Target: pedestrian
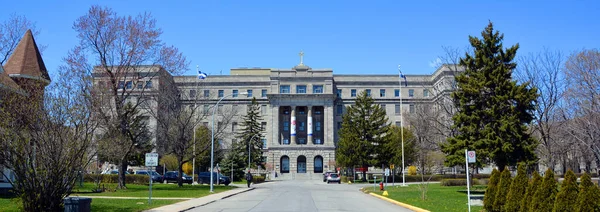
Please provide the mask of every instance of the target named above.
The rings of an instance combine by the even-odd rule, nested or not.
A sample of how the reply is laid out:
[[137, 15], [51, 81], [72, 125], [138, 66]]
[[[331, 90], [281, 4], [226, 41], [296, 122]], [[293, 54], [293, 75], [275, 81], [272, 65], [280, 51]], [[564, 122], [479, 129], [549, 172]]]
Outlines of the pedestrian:
[[249, 170], [248, 173], [246, 175], [247, 185], [249, 189], [250, 187], [250, 185], [253, 179], [253, 177], [251, 173], [250, 172]]

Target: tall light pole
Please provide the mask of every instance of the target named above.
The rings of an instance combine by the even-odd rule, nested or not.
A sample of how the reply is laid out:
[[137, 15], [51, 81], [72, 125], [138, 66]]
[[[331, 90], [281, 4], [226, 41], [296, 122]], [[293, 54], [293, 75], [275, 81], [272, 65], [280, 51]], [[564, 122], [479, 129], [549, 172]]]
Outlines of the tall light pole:
[[[214, 174], [212, 173], [214, 168], [214, 122], [215, 112], [218, 107], [219, 104], [224, 98], [235, 95], [234, 94], [234, 93], [227, 95], [220, 98], [215, 105], [212, 112], [212, 120], [211, 139], [211, 160], [210, 165], [211, 163], [210, 173], [211, 171], [210, 178], [210, 192], [212, 193], [214, 192], [213, 187], [213, 183], [214, 181], [213, 176]], [[246, 92], [242, 92], [241, 95], [247, 95], [247, 93]]]
[[403, 115], [402, 106], [403, 102], [402, 97], [402, 82], [401, 80], [403, 77], [406, 83], [406, 78], [402, 73], [400, 67], [402, 66], [398, 65], [399, 77], [399, 88], [400, 108], [400, 119], [401, 137], [402, 157], [402, 173], [403, 181], [402, 186], [406, 186], [405, 181], [405, 173], [404, 154], [404, 149], [403, 130], [403, 118], [402, 113]]
[[250, 171], [251, 165], [250, 166], [251, 160], [251, 144], [252, 138], [253, 140], [256, 136], [260, 136], [259, 132], [258, 134], [254, 134], [250, 139], [248, 142], [248, 171]]

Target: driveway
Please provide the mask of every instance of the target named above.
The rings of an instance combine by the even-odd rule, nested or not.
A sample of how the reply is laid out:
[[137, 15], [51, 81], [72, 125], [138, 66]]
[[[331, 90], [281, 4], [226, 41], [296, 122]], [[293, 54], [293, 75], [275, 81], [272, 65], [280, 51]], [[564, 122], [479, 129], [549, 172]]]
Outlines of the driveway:
[[279, 181], [253, 185], [256, 189], [208, 204], [191, 210], [200, 212], [215, 211], [233, 212], [250, 211], [261, 212], [265, 211], [282, 212], [306, 212], [319, 211], [323, 212], [344, 211], [354, 211], [358, 212], [375, 211], [397, 211], [401, 212], [409, 210], [361, 192], [357, 189], [362, 185], [332, 184], [327, 184], [323, 182], [311, 180], [312, 181]]

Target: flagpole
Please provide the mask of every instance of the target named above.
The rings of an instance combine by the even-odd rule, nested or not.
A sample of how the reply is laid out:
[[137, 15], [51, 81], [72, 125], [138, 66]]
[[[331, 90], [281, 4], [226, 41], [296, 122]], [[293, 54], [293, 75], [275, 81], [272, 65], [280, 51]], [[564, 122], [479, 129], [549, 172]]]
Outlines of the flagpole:
[[[197, 115], [195, 114], [197, 111], [197, 100], [198, 92], [199, 76], [197, 76], [196, 79], [196, 86], [194, 100], [194, 106], [192, 114], [194, 115], [194, 119], [193, 136], [193, 163], [192, 180], [194, 186], [195, 184], [196, 186], [197, 182], [195, 179], [195, 167], [196, 147], [196, 135], [197, 119]], [[197, 64], [197, 71], [198, 75], [200, 74], [199, 70], [199, 66]]]
[[401, 80], [403, 77], [403, 75], [400, 69], [400, 65], [398, 65], [399, 77], [399, 87], [400, 107], [400, 119], [401, 137], [402, 157], [402, 175], [403, 181], [402, 185], [403, 187], [406, 186], [405, 181], [405, 169], [404, 148], [403, 129], [403, 125], [402, 106], [403, 102], [402, 97], [402, 91]]

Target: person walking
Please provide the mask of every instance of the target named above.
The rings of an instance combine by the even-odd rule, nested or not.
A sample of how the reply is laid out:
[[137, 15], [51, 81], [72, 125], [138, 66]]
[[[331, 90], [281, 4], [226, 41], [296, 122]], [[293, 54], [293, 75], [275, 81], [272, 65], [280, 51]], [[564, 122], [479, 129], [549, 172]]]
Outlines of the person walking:
[[248, 173], [246, 175], [247, 185], [249, 189], [251, 184], [251, 183], [253, 179], [253, 177], [251, 173], [250, 172], [249, 170]]

